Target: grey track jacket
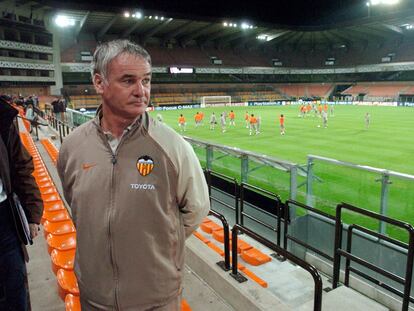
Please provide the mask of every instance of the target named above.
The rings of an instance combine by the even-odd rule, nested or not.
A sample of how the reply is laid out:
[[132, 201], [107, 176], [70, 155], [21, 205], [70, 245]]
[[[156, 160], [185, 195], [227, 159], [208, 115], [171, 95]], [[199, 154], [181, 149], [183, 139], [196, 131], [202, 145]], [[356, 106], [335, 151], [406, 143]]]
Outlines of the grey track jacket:
[[113, 153], [100, 126], [98, 117], [76, 129], [63, 143], [60, 151], [58, 163], [58, 172], [61, 179], [66, 199], [71, 208], [77, 232], [77, 243], [75, 269], [82, 297], [90, 303], [103, 310], [142, 310], [167, 303], [180, 294], [184, 259], [184, 241], [200, 223], [209, 211], [208, 189], [198, 160], [191, 146], [179, 135], [169, 127], [151, 118], [145, 113], [140, 122], [136, 122], [128, 133], [124, 134], [115, 153]]

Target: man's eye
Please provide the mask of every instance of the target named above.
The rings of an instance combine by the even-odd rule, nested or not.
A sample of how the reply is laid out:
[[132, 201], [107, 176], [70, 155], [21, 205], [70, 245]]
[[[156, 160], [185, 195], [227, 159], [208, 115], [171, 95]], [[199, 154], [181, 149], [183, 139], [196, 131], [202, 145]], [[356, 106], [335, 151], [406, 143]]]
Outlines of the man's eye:
[[131, 79], [128, 79], [124, 80], [124, 83], [128, 84], [132, 84], [133, 82], [133, 80]]
[[150, 83], [150, 79], [143, 79], [142, 84], [145, 85]]

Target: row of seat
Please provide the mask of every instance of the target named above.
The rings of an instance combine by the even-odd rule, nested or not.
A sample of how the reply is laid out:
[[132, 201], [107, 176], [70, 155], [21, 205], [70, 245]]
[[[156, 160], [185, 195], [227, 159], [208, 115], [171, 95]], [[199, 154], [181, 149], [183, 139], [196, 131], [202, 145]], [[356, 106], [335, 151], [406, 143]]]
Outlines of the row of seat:
[[47, 241], [48, 251], [51, 257], [53, 271], [56, 275], [59, 295], [65, 302], [66, 311], [80, 311], [79, 290], [76, 277], [73, 271], [73, 266], [76, 244], [76, 231], [69, 214], [64, 205], [58, 192], [36, 147], [31, 137], [26, 133], [21, 133], [21, 139], [26, 148], [32, 155], [35, 169], [33, 175], [39, 187], [44, 205], [44, 211], [41, 222], [42, 222], [45, 236]]
[[[76, 243], [76, 230], [71, 218], [64, 205], [56, 189], [52, 193], [49, 189], [45, 194], [41, 188], [42, 197], [45, 204], [45, 209], [42, 218], [42, 222], [48, 246], [48, 251], [51, 257], [53, 271], [56, 275], [58, 282], [58, 292], [60, 297], [65, 300], [66, 311], [71, 311], [80, 310], [79, 294], [79, 290], [76, 277], [73, 271], [73, 267], [75, 255]], [[47, 152], [55, 164], [59, 153], [57, 149], [49, 139], [42, 139], [41, 142]], [[182, 300], [182, 311], [191, 311], [191, 309], [186, 301]], [[35, 170], [35, 179], [38, 171]], [[49, 204], [47, 209], [46, 204]]]
[[52, 142], [48, 139], [41, 139], [41, 142], [43, 146], [46, 150], [52, 160], [55, 166], [57, 163], [57, 161], [59, 152], [58, 150]]
[[[255, 266], [259, 266], [271, 261], [271, 257], [267, 255], [260, 251], [241, 239], [237, 238], [237, 252], [246, 263]], [[224, 244], [224, 231], [223, 227], [215, 222], [208, 218], [205, 218], [199, 228], [204, 232], [212, 236], [214, 240], [218, 241], [219, 243]], [[268, 287], [268, 283], [264, 280], [259, 277], [254, 273], [242, 264], [238, 263], [238, 269], [244, 273], [248, 277], [266, 289]], [[223, 248], [214, 243], [196, 230], [193, 234], [210, 248], [216, 252], [221, 256], [224, 257], [224, 252]], [[231, 248], [231, 235], [229, 236], [230, 242], [230, 250]]]

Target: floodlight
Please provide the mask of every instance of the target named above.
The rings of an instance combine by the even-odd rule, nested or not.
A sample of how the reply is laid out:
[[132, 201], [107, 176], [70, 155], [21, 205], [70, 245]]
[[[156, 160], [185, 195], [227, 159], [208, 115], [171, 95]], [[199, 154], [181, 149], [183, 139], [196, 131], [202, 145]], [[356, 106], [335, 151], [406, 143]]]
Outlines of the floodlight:
[[242, 29], [248, 29], [249, 27], [250, 26], [246, 23], [242, 23], [241, 26]]
[[237, 27], [237, 24], [233, 24], [233, 27]]
[[149, 16], [149, 19], [152, 19], [152, 16]]
[[70, 27], [75, 25], [75, 20], [63, 15], [58, 15], [55, 19], [55, 21], [56, 25], [63, 28], [64, 27]]
[[132, 16], [138, 19], [141, 19], [143, 16], [142, 12], [138, 11]]
[[227, 27], [228, 25], [227, 21], [226, 23], [225, 21], [223, 24], [224, 27]]
[[127, 11], [125, 12], [124, 13], [124, 17], [129, 18], [130, 17], [130, 13]]
[[162, 22], [164, 19], [163, 15], [160, 19]]
[[158, 20], [158, 16], [155, 16], [155, 19]]

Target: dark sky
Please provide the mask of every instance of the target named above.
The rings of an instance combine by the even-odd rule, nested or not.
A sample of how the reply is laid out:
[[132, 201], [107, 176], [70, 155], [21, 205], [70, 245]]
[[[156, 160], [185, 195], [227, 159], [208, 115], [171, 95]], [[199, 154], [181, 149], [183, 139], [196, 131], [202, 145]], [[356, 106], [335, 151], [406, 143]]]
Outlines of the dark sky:
[[197, 17], [219, 19], [233, 18], [238, 20], [245, 19], [254, 24], [281, 24], [295, 26], [316, 26], [336, 23], [341, 21], [365, 17], [367, 14], [366, 0], [309, 0], [305, 1], [291, 0], [241, 0], [237, 2], [222, 0], [221, 1], [213, 0], [208, 1], [204, 0], [143, 0], [139, 1], [123, 0], [102, 0], [98, 1], [94, 0], [87, 1], [75, 0], [68, 0], [66, 1], [45, 1], [53, 4], [53, 6], [62, 7], [62, 6], [82, 9], [97, 10], [108, 10], [112, 11], [117, 10], [121, 11], [125, 8], [138, 8], [149, 11], [156, 11], [172, 17], [192, 18], [197, 19]]

